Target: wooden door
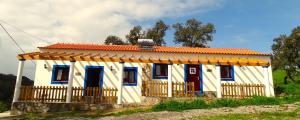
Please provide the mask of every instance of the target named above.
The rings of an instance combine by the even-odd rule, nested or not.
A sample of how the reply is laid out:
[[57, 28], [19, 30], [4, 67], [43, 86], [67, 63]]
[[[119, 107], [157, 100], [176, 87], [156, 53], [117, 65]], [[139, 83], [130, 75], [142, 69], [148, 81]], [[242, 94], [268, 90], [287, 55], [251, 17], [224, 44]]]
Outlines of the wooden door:
[[201, 91], [200, 86], [201, 86], [200, 83], [201, 85], [200, 80], [200, 69], [199, 65], [186, 65], [186, 72], [185, 70], [186, 74], [186, 82], [194, 82], [194, 88], [196, 93], [200, 93], [200, 89]]

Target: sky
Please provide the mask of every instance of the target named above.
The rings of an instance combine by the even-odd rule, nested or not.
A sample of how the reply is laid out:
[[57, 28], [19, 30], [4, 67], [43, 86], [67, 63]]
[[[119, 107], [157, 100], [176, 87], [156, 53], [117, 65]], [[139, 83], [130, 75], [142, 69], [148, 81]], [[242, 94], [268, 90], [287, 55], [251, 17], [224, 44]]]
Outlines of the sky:
[[[216, 31], [213, 42], [208, 45], [211, 47], [224, 48], [245, 48], [267, 53], [271, 53], [272, 39], [282, 34], [289, 34], [293, 28], [300, 25], [300, 0], [288, 0], [284, 1], [280, 0], [125, 0], [91, 0], [87, 1], [79, 0], [4, 0], [0, 0], [0, 22], [27, 53], [28, 52], [38, 51], [37, 46], [43, 46], [58, 42], [63, 43], [83, 43], [102, 44], [108, 35], [117, 35], [124, 39], [129, 30], [134, 26], [140, 25], [145, 29], [149, 28], [154, 25], [157, 20], [162, 20], [170, 26], [175, 23], [184, 23], [187, 19], [194, 18], [200, 21], [204, 24], [211, 23], [215, 25]], [[11, 40], [4, 30], [0, 29], [0, 73], [11, 74], [16, 74], [18, 65], [18, 61], [15, 56], [21, 52]], [[28, 60], [25, 64], [24, 75], [32, 79], [34, 78], [35, 65]], [[167, 30], [165, 38], [167, 46], [181, 46], [174, 43], [174, 29]]]

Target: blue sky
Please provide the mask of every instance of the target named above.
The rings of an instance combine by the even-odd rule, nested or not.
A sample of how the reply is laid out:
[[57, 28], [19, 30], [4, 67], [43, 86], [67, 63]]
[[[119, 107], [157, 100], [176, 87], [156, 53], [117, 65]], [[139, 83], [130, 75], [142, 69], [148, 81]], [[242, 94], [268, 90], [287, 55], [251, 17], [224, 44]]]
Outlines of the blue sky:
[[[210, 43], [210, 47], [233, 48], [246, 48], [263, 52], [271, 53], [272, 39], [281, 34], [289, 34], [292, 29], [300, 24], [300, 1], [294, 0], [287, 1], [285, 2], [277, 0], [278, 1], [272, 0], [230, 0], [228, 1], [223, 1], [221, 6], [207, 12], [198, 14], [175, 18], [162, 18], [166, 23], [171, 24], [178, 22], [184, 23], [187, 19], [191, 18], [195, 18], [205, 23], [210, 22], [214, 24], [216, 28], [216, 32], [214, 35], [214, 39], [212, 43]], [[170, 29], [165, 39], [167, 40], [167, 45], [177, 46], [172, 42], [173, 38], [174, 29]]]

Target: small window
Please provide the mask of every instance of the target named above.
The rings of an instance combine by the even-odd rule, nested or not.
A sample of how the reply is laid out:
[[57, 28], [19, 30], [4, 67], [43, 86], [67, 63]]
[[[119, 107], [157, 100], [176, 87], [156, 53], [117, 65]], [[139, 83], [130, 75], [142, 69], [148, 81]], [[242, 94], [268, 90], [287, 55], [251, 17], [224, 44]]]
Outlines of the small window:
[[225, 65], [227, 66], [223, 65], [225, 66], [221, 66], [221, 80], [226, 81], [234, 81], [234, 73], [233, 66]]
[[126, 67], [124, 68], [123, 79], [123, 85], [130, 86], [136, 86], [137, 84], [137, 67]]
[[156, 79], [167, 79], [168, 77], [168, 65], [166, 64], [153, 64], [153, 78]]
[[52, 79], [51, 84], [66, 84], [68, 82], [69, 70], [70, 69], [68, 65], [53, 65], [52, 75]]

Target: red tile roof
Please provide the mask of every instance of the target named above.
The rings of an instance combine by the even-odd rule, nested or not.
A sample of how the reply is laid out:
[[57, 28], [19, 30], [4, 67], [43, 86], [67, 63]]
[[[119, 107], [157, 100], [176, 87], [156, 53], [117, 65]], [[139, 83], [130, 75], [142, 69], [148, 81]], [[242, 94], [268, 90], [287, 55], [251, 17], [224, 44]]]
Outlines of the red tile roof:
[[[181, 47], [173, 47], [159, 46], [155, 46], [154, 49], [149, 51], [150, 52], [160, 52], [179, 53], [190, 53], [209, 54], [220, 54], [239, 55], [256, 55], [269, 56], [272, 54], [268, 54], [251, 50], [246, 49], [234, 48], [201, 48]], [[92, 50], [111, 51], [126, 51], [139, 52], [144, 51], [146, 50], [141, 50], [137, 47], [139, 46], [127, 45], [109, 45], [89, 44], [76, 44], [62, 43], [59, 43], [55, 44], [43, 47], [39, 47], [37, 48], [46, 49], [65, 49], [84, 50]]]

